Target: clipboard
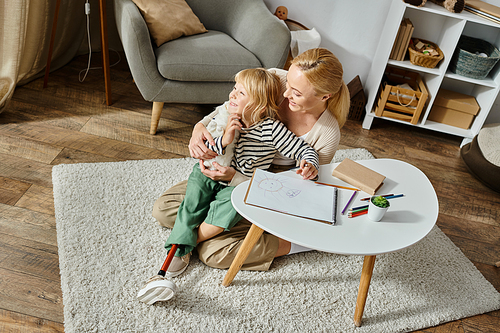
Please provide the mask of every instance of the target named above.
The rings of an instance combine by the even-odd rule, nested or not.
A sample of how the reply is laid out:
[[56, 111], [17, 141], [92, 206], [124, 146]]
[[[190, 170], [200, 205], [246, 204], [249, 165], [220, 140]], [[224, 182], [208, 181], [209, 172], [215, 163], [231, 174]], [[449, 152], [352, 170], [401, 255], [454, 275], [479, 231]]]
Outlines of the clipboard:
[[334, 225], [337, 217], [337, 207], [338, 189], [334, 187], [320, 185], [308, 180], [299, 179], [258, 169], [256, 169], [253, 174], [244, 199], [245, 204], [270, 210], [281, 213], [304, 218]]

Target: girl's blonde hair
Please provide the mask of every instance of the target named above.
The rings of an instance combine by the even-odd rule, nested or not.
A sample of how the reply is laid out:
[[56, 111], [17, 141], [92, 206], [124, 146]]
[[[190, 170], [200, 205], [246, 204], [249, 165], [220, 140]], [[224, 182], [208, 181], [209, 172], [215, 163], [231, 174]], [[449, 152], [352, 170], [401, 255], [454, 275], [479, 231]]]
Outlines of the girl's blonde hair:
[[292, 64], [298, 67], [312, 85], [317, 95], [324, 95], [331, 94], [331, 96], [327, 101], [327, 108], [336, 118], [340, 128], [345, 124], [349, 112], [350, 104], [350, 97], [348, 89], [343, 80], [343, 69], [341, 64], [337, 57], [330, 51], [324, 48], [315, 48], [304, 52], [292, 60]]
[[251, 101], [245, 106], [244, 114], [249, 122], [248, 126], [250, 126], [269, 117], [275, 119], [279, 118], [277, 101], [280, 94], [280, 80], [275, 74], [270, 72], [263, 68], [252, 68], [243, 70], [237, 73], [235, 77], [235, 81], [243, 85], [249, 96]]

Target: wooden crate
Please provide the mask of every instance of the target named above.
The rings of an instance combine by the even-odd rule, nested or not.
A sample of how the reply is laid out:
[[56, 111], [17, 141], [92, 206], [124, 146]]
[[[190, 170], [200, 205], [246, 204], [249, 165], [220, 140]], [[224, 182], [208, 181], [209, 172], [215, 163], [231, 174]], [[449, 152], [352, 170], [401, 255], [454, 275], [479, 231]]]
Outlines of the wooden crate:
[[[428, 92], [424, 83], [418, 73], [413, 72], [397, 68], [387, 67], [380, 89], [379, 98], [375, 110], [375, 115], [381, 117], [387, 117], [409, 122], [412, 124], [417, 124], [428, 97]], [[397, 86], [406, 83], [413, 89], [405, 89]]]

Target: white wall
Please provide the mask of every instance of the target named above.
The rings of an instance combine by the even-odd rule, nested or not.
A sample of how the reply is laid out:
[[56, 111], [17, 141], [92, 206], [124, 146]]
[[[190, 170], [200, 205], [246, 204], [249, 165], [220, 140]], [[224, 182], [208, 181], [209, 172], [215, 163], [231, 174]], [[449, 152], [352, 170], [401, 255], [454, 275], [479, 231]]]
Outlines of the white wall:
[[[344, 71], [344, 80], [347, 84], [358, 74], [363, 84], [365, 83], [386, 17], [392, 0], [311, 0], [307, 1], [299, 0], [263, 0], [273, 14], [277, 6], [285, 6], [288, 10], [288, 18], [299, 22], [309, 28], [315, 28], [320, 34], [322, 38], [321, 47], [327, 48], [337, 56], [343, 65]], [[500, 94], [493, 106], [485, 123], [500, 123]], [[494, 5], [500, 7], [500, 0], [483, 0]]]
[[380, 34], [392, 0], [311, 0], [307, 1], [299, 0], [263, 0], [273, 14], [278, 6], [284, 6], [288, 8], [288, 18], [299, 22], [310, 29], [314, 28], [320, 33], [322, 41], [320, 46], [329, 49], [340, 59], [344, 69], [344, 80], [347, 84], [358, 74], [364, 84], [378, 43]]

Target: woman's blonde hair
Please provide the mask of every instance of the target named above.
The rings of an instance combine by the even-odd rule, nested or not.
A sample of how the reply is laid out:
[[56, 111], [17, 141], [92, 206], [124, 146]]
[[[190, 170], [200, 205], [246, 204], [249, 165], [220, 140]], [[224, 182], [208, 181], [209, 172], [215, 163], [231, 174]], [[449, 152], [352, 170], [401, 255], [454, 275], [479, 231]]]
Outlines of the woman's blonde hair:
[[243, 70], [237, 73], [235, 77], [235, 81], [243, 85], [249, 96], [251, 101], [247, 105], [244, 111], [245, 116], [249, 115], [249, 119], [247, 119], [250, 123], [248, 127], [269, 117], [274, 119], [279, 118], [277, 101], [280, 94], [280, 80], [275, 74], [270, 72], [263, 68], [252, 68]]
[[342, 65], [336, 56], [330, 51], [324, 48], [314, 48], [304, 52], [292, 60], [292, 64], [298, 67], [312, 85], [317, 95], [326, 95], [331, 94], [331, 96], [327, 101], [327, 108], [336, 118], [340, 128], [343, 126], [347, 119], [350, 106], [350, 97], [348, 89], [343, 80], [343, 70]]

